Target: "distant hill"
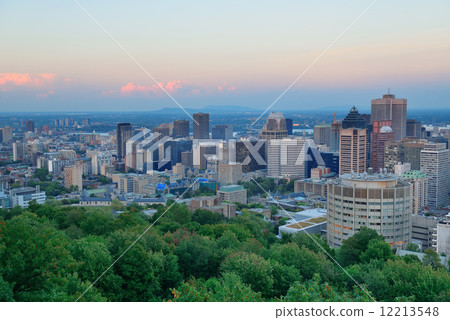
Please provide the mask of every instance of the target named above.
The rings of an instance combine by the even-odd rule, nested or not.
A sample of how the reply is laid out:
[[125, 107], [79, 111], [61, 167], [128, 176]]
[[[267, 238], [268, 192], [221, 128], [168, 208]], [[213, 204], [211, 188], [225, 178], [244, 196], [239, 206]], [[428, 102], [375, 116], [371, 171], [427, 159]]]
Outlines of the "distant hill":
[[[202, 108], [186, 108], [186, 111], [191, 114], [199, 112], [208, 113], [234, 113], [255, 112], [260, 112], [260, 110], [252, 108], [240, 106], [228, 105], [210, 105]], [[165, 108], [149, 112], [156, 113], [175, 114], [184, 113], [184, 111], [180, 108]]]

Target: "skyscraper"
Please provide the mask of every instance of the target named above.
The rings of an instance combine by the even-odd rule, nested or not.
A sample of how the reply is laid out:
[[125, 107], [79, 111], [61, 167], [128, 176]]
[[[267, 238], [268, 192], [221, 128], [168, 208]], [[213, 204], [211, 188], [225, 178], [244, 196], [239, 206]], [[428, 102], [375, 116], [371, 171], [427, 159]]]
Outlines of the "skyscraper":
[[28, 120], [27, 119], [25, 128], [26, 132], [34, 132], [35, 129], [34, 122], [33, 120]]
[[286, 123], [286, 127], [287, 133], [288, 135], [292, 135], [293, 133], [293, 120], [288, 118], [285, 119]]
[[211, 133], [212, 139], [218, 139], [225, 140], [232, 139], [233, 137], [233, 129], [232, 125], [215, 125], [212, 129], [212, 135]]
[[395, 99], [395, 95], [389, 93], [384, 95], [382, 99], [373, 99], [371, 103], [371, 119], [372, 123], [375, 121], [392, 120], [392, 128], [394, 132], [394, 136], [395, 140], [399, 140], [406, 137], [406, 127], [407, 105], [407, 99]]
[[266, 122], [263, 127], [261, 131], [261, 135], [262, 139], [268, 139], [266, 140], [275, 139], [282, 139], [287, 137], [286, 120], [281, 112], [274, 113], [276, 112], [271, 112], [268, 117]]
[[330, 128], [331, 133], [330, 134], [330, 152], [339, 152], [339, 139], [340, 141], [339, 134], [340, 130], [342, 127], [341, 123], [339, 122], [333, 122], [331, 125], [331, 130]]
[[422, 126], [421, 122], [416, 121], [418, 120], [412, 119], [407, 119], [406, 128], [406, 136], [408, 137], [417, 138], [421, 138]]
[[357, 108], [353, 106], [348, 114], [342, 122], [342, 129], [347, 129], [351, 128], [364, 129], [366, 128], [366, 121], [362, 115], [359, 112]]
[[314, 126], [313, 132], [314, 136], [314, 142], [319, 145], [325, 145], [329, 146], [330, 144], [331, 130], [331, 126], [326, 124], [320, 124], [322, 125], [318, 125]]
[[118, 123], [116, 132], [117, 138], [117, 152], [118, 162], [125, 162], [126, 150], [126, 141], [132, 137], [132, 128], [130, 123]]
[[392, 121], [387, 120], [385, 121], [373, 121], [372, 135], [371, 144], [370, 142], [371, 150], [370, 154], [371, 156], [370, 161], [370, 165], [376, 172], [380, 169], [384, 169], [384, 151], [386, 142], [394, 140], [394, 133], [391, 127]]
[[366, 127], [366, 123], [355, 107], [352, 107], [349, 113], [343, 121], [342, 124], [342, 129], [340, 130], [339, 157], [339, 174], [352, 173], [352, 172], [359, 173], [366, 171], [367, 165], [368, 143], [368, 136]]
[[182, 138], [189, 137], [189, 121], [185, 120], [177, 120], [172, 124], [174, 125], [173, 132], [173, 136], [176, 138]]
[[303, 179], [307, 178], [308, 172], [307, 154], [312, 141], [310, 139], [290, 138], [286, 138], [282, 139], [272, 139], [267, 142], [267, 174], [269, 177], [280, 178], [290, 178], [288, 179], [296, 178]]
[[197, 113], [193, 114], [193, 116], [194, 121], [193, 122], [193, 138], [196, 139], [209, 139], [209, 114], [207, 113]]
[[390, 173], [394, 173], [396, 164], [405, 162], [404, 153], [404, 143], [403, 143], [399, 141], [389, 141], [385, 143], [384, 158], [384, 166], [387, 170]]
[[448, 186], [449, 164], [449, 151], [446, 147], [445, 143], [426, 143], [424, 148], [421, 152], [421, 168], [420, 170], [426, 174], [428, 178], [428, 186], [427, 205], [434, 208], [437, 208], [448, 205]]

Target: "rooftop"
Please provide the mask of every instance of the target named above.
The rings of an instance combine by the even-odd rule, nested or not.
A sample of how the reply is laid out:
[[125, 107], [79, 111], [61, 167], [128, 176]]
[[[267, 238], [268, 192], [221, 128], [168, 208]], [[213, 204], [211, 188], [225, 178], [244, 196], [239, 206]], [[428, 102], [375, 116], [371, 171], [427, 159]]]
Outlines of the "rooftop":
[[243, 186], [239, 185], [225, 185], [227, 186], [222, 186], [220, 187], [220, 191], [225, 192], [231, 192], [243, 190]]

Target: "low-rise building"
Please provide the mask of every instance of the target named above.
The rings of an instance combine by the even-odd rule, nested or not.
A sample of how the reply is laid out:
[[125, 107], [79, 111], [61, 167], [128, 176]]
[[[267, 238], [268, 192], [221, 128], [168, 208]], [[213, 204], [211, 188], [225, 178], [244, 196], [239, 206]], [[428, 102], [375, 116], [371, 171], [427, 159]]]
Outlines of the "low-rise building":
[[236, 202], [246, 204], [247, 202], [247, 190], [242, 187], [244, 186], [236, 185], [229, 185], [225, 186], [221, 186], [219, 190], [217, 190], [217, 194], [219, 197], [221, 202], [226, 201], [232, 203]]

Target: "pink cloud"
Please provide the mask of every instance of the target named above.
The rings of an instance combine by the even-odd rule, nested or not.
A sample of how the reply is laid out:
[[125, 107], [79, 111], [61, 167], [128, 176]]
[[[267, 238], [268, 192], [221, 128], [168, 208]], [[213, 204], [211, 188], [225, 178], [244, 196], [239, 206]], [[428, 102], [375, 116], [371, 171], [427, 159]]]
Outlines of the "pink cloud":
[[233, 91], [237, 90], [237, 87], [235, 86], [230, 86], [226, 83], [223, 84], [218, 86], [217, 89], [217, 90], [221, 92], [226, 91]]
[[[164, 90], [160, 89], [163, 88], [170, 93], [175, 93], [179, 89], [183, 88], [183, 81], [177, 80], [173, 80], [175, 81], [170, 81], [165, 84], [161, 83], [150, 85], [141, 85], [130, 82], [125, 85], [121, 87], [120, 92], [123, 95], [128, 95], [136, 93], [160, 93]], [[113, 90], [109, 90], [108, 93], [112, 93]]]
[[57, 74], [47, 73], [37, 74], [33, 75], [26, 73], [0, 73], [0, 84], [2, 91], [8, 91], [13, 88], [17, 86], [25, 86], [32, 87], [41, 86], [53, 82]]

